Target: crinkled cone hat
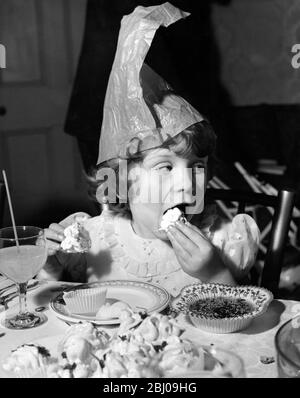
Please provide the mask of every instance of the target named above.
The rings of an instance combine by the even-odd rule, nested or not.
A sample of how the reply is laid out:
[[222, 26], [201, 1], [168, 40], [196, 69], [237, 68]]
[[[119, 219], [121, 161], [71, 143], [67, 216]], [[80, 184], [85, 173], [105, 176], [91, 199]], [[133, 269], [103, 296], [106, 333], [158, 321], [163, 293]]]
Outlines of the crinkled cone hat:
[[122, 18], [116, 53], [109, 80], [104, 104], [103, 117], [99, 147], [98, 165], [115, 158], [125, 158], [135, 153], [160, 146], [167, 140], [175, 136], [190, 126], [203, 120], [202, 115], [181, 97], [175, 94], [169, 84], [143, 62], [150, 47], [156, 31], [161, 25], [165, 27], [190, 14], [180, 10], [169, 3], [165, 3], [159, 6], [145, 7], [139, 6], [130, 14]]

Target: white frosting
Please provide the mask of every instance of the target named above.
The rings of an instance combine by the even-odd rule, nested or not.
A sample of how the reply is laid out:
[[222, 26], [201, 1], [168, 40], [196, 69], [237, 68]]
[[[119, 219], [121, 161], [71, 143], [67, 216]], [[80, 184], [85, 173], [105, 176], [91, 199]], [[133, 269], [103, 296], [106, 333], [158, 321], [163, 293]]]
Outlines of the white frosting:
[[160, 229], [163, 230], [167, 231], [170, 225], [174, 224], [177, 221], [181, 219], [182, 221], [186, 222], [186, 220], [182, 212], [176, 207], [171, 209], [170, 209], [163, 215], [160, 226]]
[[61, 248], [66, 251], [75, 252], [86, 252], [90, 248], [91, 244], [88, 235], [87, 231], [85, 231], [81, 223], [76, 222], [65, 228], [64, 233], [65, 238], [61, 243]]
[[67, 341], [71, 336], [80, 337], [84, 339], [95, 349], [99, 349], [104, 348], [107, 344], [109, 340], [109, 335], [105, 331], [97, 329], [92, 323], [88, 322], [83, 322], [76, 324], [72, 325], [68, 330], [65, 336], [59, 345], [59, 351], [61, 352], [65, 351], [65, 345]]
[[193, 344], [187, 340], [183, 340], [178, 337], [174, 336], [170, 336], [167, 340], [167, 344], [163, 351], [160, 366], [164, 373], [172, 373], [177, 374], [183, 373], [189, 370], [200, 370], [204, 369], [204, 353], [201, 349], [197, 349], [194, 344]]
[[122, 311], [125, 310], [130, 309], [130, 307], [127, 303], [120, 301], [118, 301], [112, 304], [108, 303], [107, 303], [100, 307], [100, 308], [96, 315], [96, 318], [101, 319], [119, 318], [121, 314]]
[[66, 355], [68, 360], [72, 363], [86, 362], [89, 358], [90, 360], [90, 355], [92, 351], [92, 347], [90, 343], [85, 339], [81, 337], [74, 335], [72, 336], [71, 336], [65, 341], [64, 346], [64, 351]]
[[133, 332], [136, 334], [140, 334], [143, 338], [146, 341], [153, 344], [160, 344], [164, 341], [170, 336], [174, 335], [179, 337], [183, 330], [177, 325], [176, 321], [169, 317], [159, 314], [153, 314], [145, 319], [141, 325]]
[[103, 368], [103, 377], [116, 377], [120, 378], [129, 377], [156, 377], [161, 376], [161, 371], [158, 365], [158, 358], [154, 358], [155, 350], [151, 353], [147, 350], [143, 350], [141, 346], [137, 346], [135, 342], [127, 342], [127, 344], [116, 344], [112, 347], [110, 352], [106, 353], [105, 367]]
[[[187, 374], [194, 371], [201, 371], [205, 369], [204, 351], [193, 343], [180, 337], [183, 331], [178, 325], [176, 320], [167, 315], [153, 314], [144, 319], [136, 329], [124, 329], [136, 318], [131, 310], [123, 310], [120, 316], [121, 323], [119, 331], [109, 338], [107, 334], [88, 322], [72, 325], [59, 345], [59, 357], [44, 358], [39, 352], [37, 346], [28, 346], [20, 347], [14, 351], [3, 366], [5, 370], [16, 371], [23, 369], [37, 370], [41, 368], [46, 369], [47, 377], [68, 378], [91, 378], [158, 377]], [[226, 368], [215, 367], [214, 372], [220, 376], [225, 375]]]
[[60, 361], [56, 360], [56, 362], [51, 364], [47, 367], [47, 378], [89, 378], [93, 377], [97, 374], [97, 377], [101, 377], [102, 371], [99, 372], [99, 364], [97, 360], [91, 359], [88, 363], [78, 362], [71, 363], [66, 360], [62, 360]]
[[128, 373], [126, 368], [124, 359], [120, 354], [115, 352], [111, 352], [106, 355], [105, 368], [104, 366], [103, 373], [104, 377], [113, 378], [119, 378], [126, 375]]
[[48, 362], [48, 357], [41, 355], [39, 351], [37, 346], [33, 345], [24, 345], [19, 347], [14, 351], [11, 354], [3, 364], [3, 369], [7, 371], [13, 372], [26, 371], [34, 371], [39, 369], [43, 366]]
[[90, 374], [90, 369], [89, 365], [84, 364], [80, 363], [78, 363], [73, 371], [73, 377], [76, 378], [87, 378]]
[[141, 320], [141, 315], [137, 313], [135, 313], [130, 309], [126, 309], [122, 310], [119, 316], [120, 324], [119, 331], [118, 329], [118, 334], [120, 335], [127, 332], [133, 326], [138, 324]]

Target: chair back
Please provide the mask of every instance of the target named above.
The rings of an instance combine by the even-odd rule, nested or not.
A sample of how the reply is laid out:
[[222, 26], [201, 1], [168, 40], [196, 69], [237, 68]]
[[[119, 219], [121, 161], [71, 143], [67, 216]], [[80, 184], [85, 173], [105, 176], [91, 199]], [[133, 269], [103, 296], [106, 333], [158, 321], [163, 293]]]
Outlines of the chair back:
[[0, 228], [3, 227], [4, 217], [4, 213], [6, 198], [6, 191], [5, 187], [4, 182], [0, 181]]
[[262, 276], [261, 285], [269, 289], [277, 296], [280, 277], [283, 261], [284, 250], [291, 220], [294, 205], [295, 193], [290, 191], [283, 190], [278, 192], [278, 200], [273, 219], [271, 234], [267, 252], [266, 255]]
[[284, 251], [290, 225], [294, 205], [295, 193], [292, 191], [283, 190], [279, 191], [277, 196], [260, 193], [249, 192], [234, 190], [208, 188], [206, 193], [206, 197], [209, 201], [238, 202], [237, 214], [245, 211], [246, 205], [259, 205], [272, 208], [275, 210], [273, 215], [270, 236], [264, 261], [264, 265], [260, 281], [260, 285], [272, 291], [275, 297], [278, 295], [278, 289], [283, 259]]

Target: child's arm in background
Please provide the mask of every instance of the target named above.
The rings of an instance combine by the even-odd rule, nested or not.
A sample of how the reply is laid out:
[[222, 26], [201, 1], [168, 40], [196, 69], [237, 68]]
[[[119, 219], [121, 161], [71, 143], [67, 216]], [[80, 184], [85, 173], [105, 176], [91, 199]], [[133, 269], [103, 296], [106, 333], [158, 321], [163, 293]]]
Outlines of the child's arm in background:
[[196, 227], [189, 223], [185, 224], [181, 222], [177, 222], [176, 225], [169, 228], [167, 233], [173, 247], [178, 260], [183, 270], [188, 274], [199, 279], [203, 282], [215, 282], [233, 285], [235, 285], [236, 281], [229, 268], [225, 266], [218, 251], [207, 237]]
[[65, 253], [60, 250], [60, 245], [64, 237], [64, 229], [70, 225], [77, 221], [82, 221], [83, 219], [90, 218], [88, 214], [81, 212], [71, 215], [59, 223], [52, 223], [49, 227], [45, 229], [45, 235], [47, 240], [48, 252], [48, 257], [45, 265], [38, 275], [38, 279], [57, 280], [61, 280], [66, 268], [75, 269], [79, 267], [82, 268], [84, 265], [84, 255], [80, 253]]

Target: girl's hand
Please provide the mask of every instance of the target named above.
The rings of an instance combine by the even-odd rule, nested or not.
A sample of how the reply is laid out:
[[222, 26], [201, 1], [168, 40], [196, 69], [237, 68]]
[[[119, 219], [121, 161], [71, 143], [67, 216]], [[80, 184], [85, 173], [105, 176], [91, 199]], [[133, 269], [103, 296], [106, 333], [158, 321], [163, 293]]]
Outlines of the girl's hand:
[[60, 250], [60, 245], [64, 238], [64, 230], [65, 228], [60, 224], [56, 223], [52, 223], [49, 227], [44, 230], [46, 239], [47, 241], [48, 255], [52, 255], [56, 254], [56, 252]]
[[190, 275], [203, 281], [216, 281], [231, 284], [235, 284], [235, 282], [229, 271], [225, 267], [220, 258], [217, 252], [211, 243], [201, 232], [198, 228], [189, 223], [184, 224], [183, 222], [179, 221], [175, 225], [168, 228], [167, 234], [170, 240], [178, 260], [184, 271]]
[[46, 239], [47, 240], [48, 254], [49, 256], [56, 254], [61, 248], [61, 243], [65, 237], [64, 234], [64, 229], [76, 222], [82, 221], [87, 218], [91, 218], [88, 214], [80, 212], [72, 215], [68, 217], [59, 223], [52, 223], [49, 227], [44, 230]]

